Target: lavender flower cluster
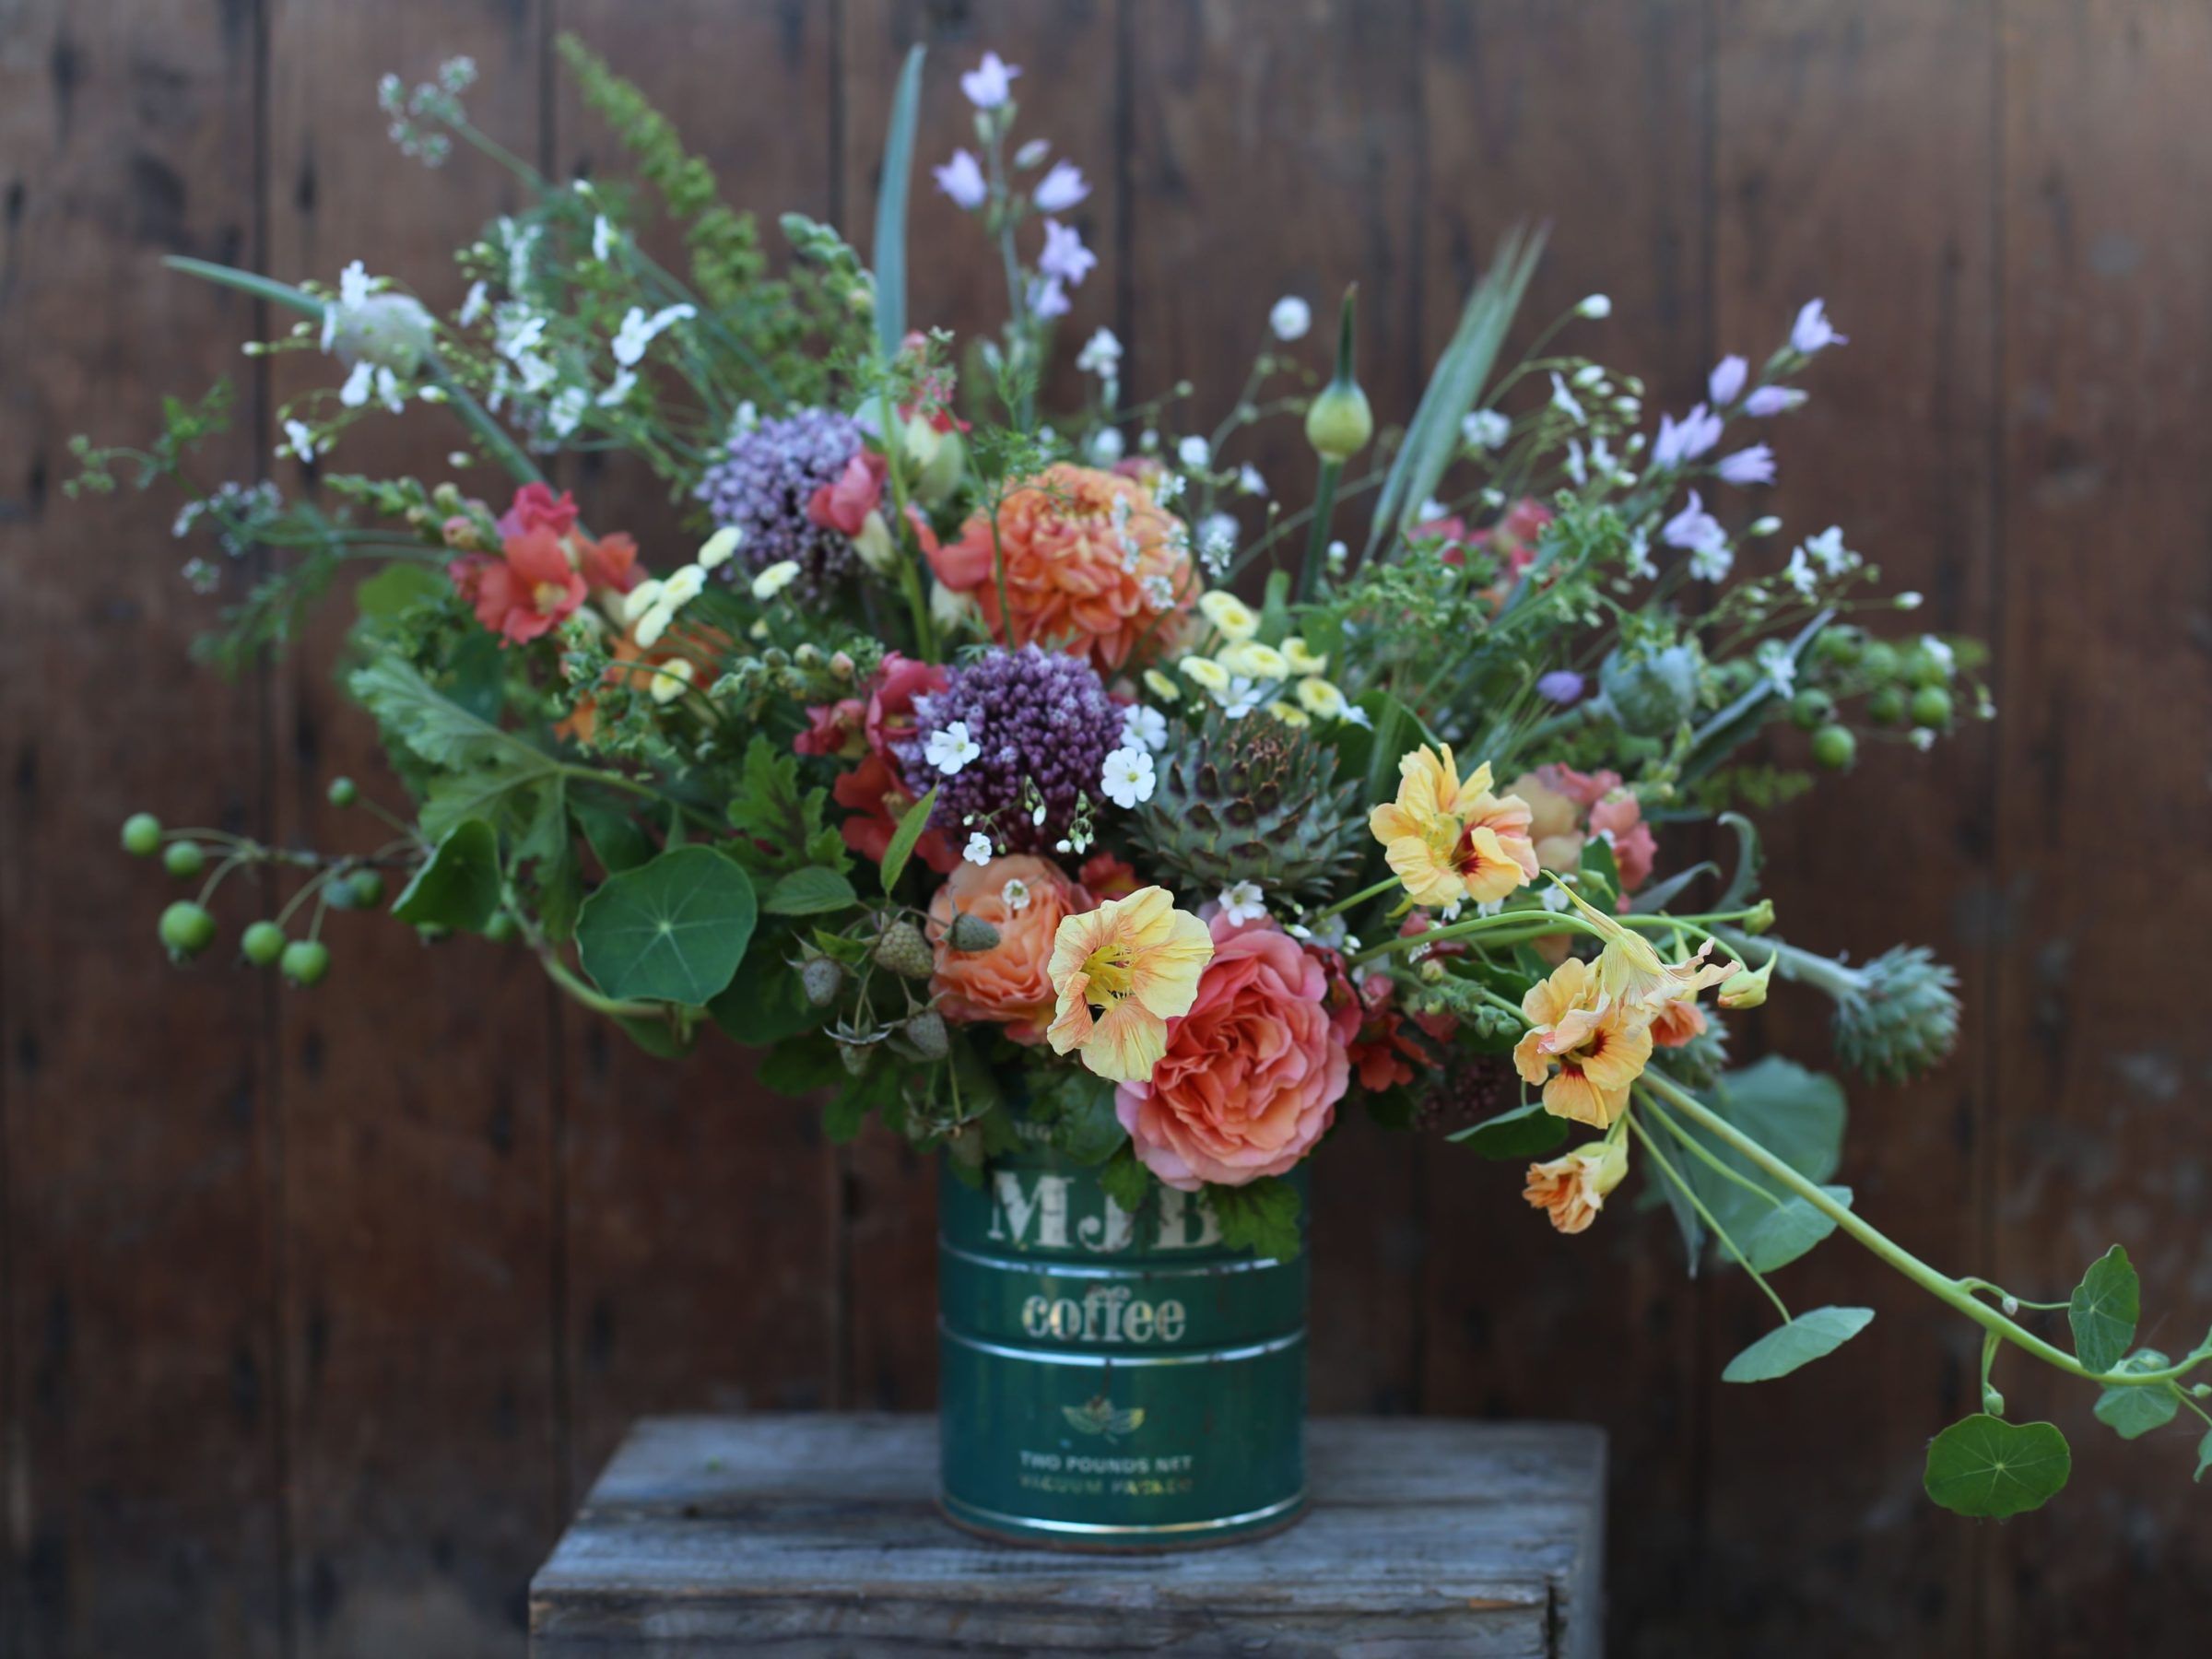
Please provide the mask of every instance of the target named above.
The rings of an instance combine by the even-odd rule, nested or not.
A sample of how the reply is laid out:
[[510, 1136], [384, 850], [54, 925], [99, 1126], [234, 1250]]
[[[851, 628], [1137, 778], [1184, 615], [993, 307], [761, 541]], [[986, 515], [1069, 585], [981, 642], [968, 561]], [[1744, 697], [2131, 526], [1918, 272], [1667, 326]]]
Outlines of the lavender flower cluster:
[[818, 524], [807, 516], [808, 501], [818, 488], [834, 482], [863, 446], [862, 429], [852, 418], [830, 409], [807, 409], [784, 418], [769, 419], [731, 438], [727, 458], [706, 470], [696, 493], [709, 507], [718, 526], [735, 526], [743, 532], [742, 554], [754, 571], [790, 559], [802, 566], [795, 586], [806, 598], [818, 601], [857, 571], [860, 561], [850, 539], [836, 528]]
[[[949, 673], [946, 689], [914, 699], [915, 736], [893, 747], [913, 793], [939, 790], [931, 822], [960, 838], [977, 830], [989, 834], [1002, 851], [1050, 852], [1074, 821], [1081, 795], [1098, 799], [1104, 760], [1120, 745], [1125, 712], [1109, 697], [1097, 672], [1082, 657], [1041, 651], [1032, 643], [1014, 652], [998, 647]], [[932, 765], [925, 753], [931, 736], [960, 723], [981, 752], [948, 775]]]

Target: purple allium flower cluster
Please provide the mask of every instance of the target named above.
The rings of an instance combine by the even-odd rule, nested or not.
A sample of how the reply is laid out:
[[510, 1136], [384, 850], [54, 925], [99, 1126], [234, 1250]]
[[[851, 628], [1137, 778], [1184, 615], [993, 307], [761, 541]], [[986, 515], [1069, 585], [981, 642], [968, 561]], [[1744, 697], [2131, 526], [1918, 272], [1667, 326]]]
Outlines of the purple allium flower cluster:
[[706, 470], [696, 494], [708, 504], [717, 526], [735, 526], [743, 532], [742, 554], [754, 572], [788, 559], [802, 566], [796, 587], [807, 597], [817, 599], [857, 571], [859, 560], [850, 538], [835, 528], [817, 524], [807, 516], [808, 502], [818, 488], [834, 482], [863, 446], [862, 429], [852, 418], [831, 409], [805, 409], [786, 418], [769, 419], [730, 440], [727, 458]]
[[[1004, 851], [1050, 852], [1073, 822], [1081, 795], [1099, 800], [1103, 761], [1121, 744], [1125, 711], [1109, 697], [1096, 670], [1084, 658], [1043, 651], [1032, 643], [1012, 652], [999, 647], [948, 673], [947, 688], [914, 699], [914, 738], [892, 746], [914, 794], [939, 790], [931, 822], [959, 839], [964, 831], [983, 829]], [[924, 753], [930, 736], [959, 722], [982, 752], [948, 775], [933, 767]], [[1041, 823], [1031, 816], [1040, 797], [1045, 810]]]

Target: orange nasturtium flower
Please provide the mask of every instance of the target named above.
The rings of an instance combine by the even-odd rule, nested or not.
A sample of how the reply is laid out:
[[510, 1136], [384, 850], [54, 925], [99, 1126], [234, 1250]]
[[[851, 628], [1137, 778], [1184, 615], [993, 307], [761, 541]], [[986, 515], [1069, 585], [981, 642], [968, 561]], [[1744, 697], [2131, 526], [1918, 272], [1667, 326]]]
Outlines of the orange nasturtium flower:
[[1581, 916], [1606, 941], [1597, 960], [1596, 987], [1606, 1000], [1634, 1009], [1648, 1019], [1659, 1018], [1676, 999], [1694, 999], [1700, 989], [1725, 981], [1737, 971], [1734, 961], [1707, 962], [1713, 947], [1710, 938], [1692, 955], [1675, 964], [1665, 962], [1651, 940], [1589, 903], [1564, 883], [1559, 884]]
[[1493, 794], [1491, 768], [1486, 761], [1462, 780], [1448, 744], [1439, 751], [1425, 746], [1405, 755], [1400, 761], [1401, 779], [1395, 803], [1376, 806], [1370, 814], [1371, 830], [1385, 848], [1387, 862], [1416, 904], [1431, 907], [1500, 900], [1535, 878], [1540, 867], [1530, 832], [1532, 809], [1520, 796]]
[[1628, 1166], [1626, 1139], [1617, 1135], [1547, 1162], [1530, 1165], [1523, 1195], [1531, 1206], [1546, 1211], [1554, 1228], [1563, 1233], [1578, 1233], [1589, 1229], [1608, 1194], [1624, 1180]]
[[1523, 1012], [1532, 1026], [1512, 1051], [1516, 1068], [1525, 1082], [1543, 1085], [1543, 1104], [1548, 1113], [1606, 1129], [1626, 1111], [1630, 1086], [1642, 1072], [1653, 1051], [1652, 1009], [1606, 994], [1600, 988], [1601, 971], [1579, 959], [1569, 958], [1546, 980], [1532, 985], [1523, 999]]
[[1150, 885], [1089, 912], [1068, 914], [1060, 923], [1047, 972], [1056, 994], [1056, 1015], [1046, 1035], [1055, 1053], [1077, 1052], [1091, 1072], [1116, 1082], [1146, 1081], [1167, 1049], [1167, 1020], [1188, 1013], [1195, 998], [1200, 974], [1215, 954], [1210, 930], [1197, 916], [1176, 909], [1167, 889]]

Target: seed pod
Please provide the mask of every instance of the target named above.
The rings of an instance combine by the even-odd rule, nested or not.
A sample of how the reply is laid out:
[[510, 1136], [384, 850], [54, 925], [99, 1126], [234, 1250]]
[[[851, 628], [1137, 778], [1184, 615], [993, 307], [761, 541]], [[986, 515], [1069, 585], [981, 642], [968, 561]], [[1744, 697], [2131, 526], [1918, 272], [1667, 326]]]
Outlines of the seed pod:
[[874, 956], [878, 963], [893, 971], [912, 979], [928, 979], [935, 970], [934, 954], [923, 935], [911, 922], [895, 921], [883, 929], [875, 944]]
[[803, 990], [809, 1003], [816, 1006], [827, 1006], [835, 1001], [841, 988], [844, 976], [842, 969], [835, 960], [826, 956], [817, 956], [803, 963], [800, 974]]
[[956, 915], [946, 937], [954, 950], [970, 954], [984, 952], [995, 948], [1000, 942], [1000, 934], [996, 927], [971, 912], [962, 912]]

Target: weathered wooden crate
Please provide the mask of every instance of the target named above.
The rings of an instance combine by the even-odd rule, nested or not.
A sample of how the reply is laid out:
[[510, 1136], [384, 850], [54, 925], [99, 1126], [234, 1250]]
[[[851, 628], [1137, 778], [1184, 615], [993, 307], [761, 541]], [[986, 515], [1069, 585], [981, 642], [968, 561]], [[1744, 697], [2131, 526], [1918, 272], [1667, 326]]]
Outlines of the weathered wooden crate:
[[792, 1656], [1075, 1653], [1302, 1656], [1585, 1656], [1601, 1650], [1605, 1441], [1600, 1430], [1583, 1426], [1410, 1419], [1319, 1419], [1309, 1430], [1312, 1512], [1284, 1534], [1259, 1542], [1162, 1556], [1107, 1557], [1008, 1548], [972, 1539], [941, 1520], [932, 1503], [938, 1445], [934, 1418], [922, 1416], [777, 1416], [647, 1419], [630, 1433], [531, 1588], [533, 1653], [663, 1659], [765, 1653]]

